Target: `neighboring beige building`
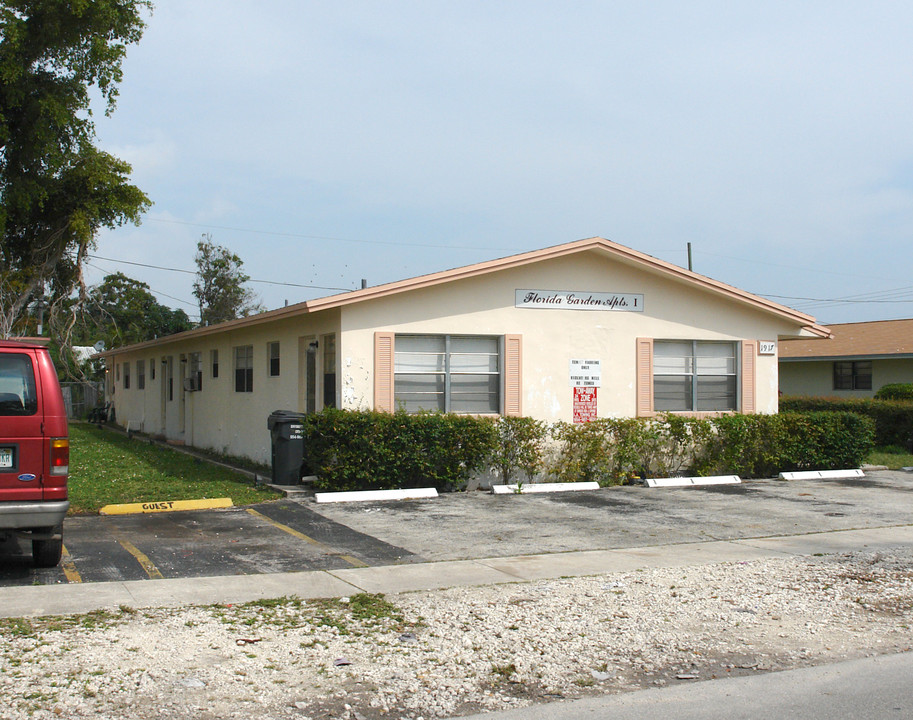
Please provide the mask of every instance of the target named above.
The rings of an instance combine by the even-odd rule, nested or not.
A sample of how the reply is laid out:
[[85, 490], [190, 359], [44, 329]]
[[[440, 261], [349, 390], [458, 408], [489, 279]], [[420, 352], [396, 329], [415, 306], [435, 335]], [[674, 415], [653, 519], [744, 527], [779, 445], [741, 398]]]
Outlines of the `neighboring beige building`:
[[265, 461], [271, 457], [267, 418], [274, 409], [313, 412], [330, 405], [348, 409], [436, 409], [479, 414], [527, 415], [546, 421], [582, 421], [596, 417], [648, 416], [663, 411], [708, 414], [733, 411], [775, 413], [778, 406], [777, 345], [788, 337], [827, 337], [829, 332], [809, 316], [601, 238], [592, 238], [443, 272], [313, 300], [245, 318], [107, 352], [108, 392], [120, 424], [178, 442]]
[[780, 345], [780, 389], [783, 394], [796, 395], [870, 398], [884, 385], [892, 383], [913, 383], [913, 319], [837, 324], [828, 326], [834, 336], [827, 340], [789, 340]]

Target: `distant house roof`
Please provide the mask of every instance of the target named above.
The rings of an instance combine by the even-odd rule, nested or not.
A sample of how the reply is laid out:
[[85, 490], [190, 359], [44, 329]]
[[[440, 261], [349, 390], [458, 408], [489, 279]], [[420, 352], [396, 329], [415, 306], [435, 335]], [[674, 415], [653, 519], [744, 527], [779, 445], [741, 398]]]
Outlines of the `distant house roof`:
[[779, 356], [781, 360], [795, 360], [858, 358], [884, 358], [913, 357], [913, 319], [834, 324], [828, 326], [832, 333], [832, 339], [807, 339], [784, 340], [779, 343]]
[[81, 364], [86, 362], [94, 356], [98, 351], [92, 346], [72, 346], [73, 353], [77, 362]]
[[[499, 271], [584, 252], [595, 252], [623, 263], [749, 306], [796, 324], [802, 332], [821, 337], [829, 337], [828, 328], [818, 325], [813, 317], [769, 300], [599, 237], [593, 237], [533, 251], [426, 275], [311, 300], [213, 326], [203, 327], [131, 346], [130, 349], [148, 347], [186, 338], [201, 336], [236, 328], [240, 328], [289, 317], [298, 316], [376, 299]], [[98, 357], [114, 355], [125, 349], [119, 348], [100, 353]]]

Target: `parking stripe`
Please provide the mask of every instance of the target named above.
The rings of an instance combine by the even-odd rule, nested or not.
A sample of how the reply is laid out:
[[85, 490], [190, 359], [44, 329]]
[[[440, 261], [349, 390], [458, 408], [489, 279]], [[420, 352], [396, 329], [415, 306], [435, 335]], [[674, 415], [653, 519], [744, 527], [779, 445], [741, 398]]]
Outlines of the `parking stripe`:
[[320, 549], [328, 554], [340, 557], [354, 567], [368, 567], [368, 564], [350, 555], [339, 553], [332, 548], [292, 528], [280, 523], [257, 511], [251, 508], [247, 508], [247, 512], [257, 517], [261, 518], [273, 526]]
[[128, 540], [120, 536], [120, 533], [114, 532], [112, 533], [119, 544], [137, 560], [150, 579], [164, 579], [164, 577], [150, 559]]
[[61, 568], [66, 578], [68, 583], [81, 583], [83, 582], [82, 578], [75, 565], [65, 545], [62, 548], [62, 556]]

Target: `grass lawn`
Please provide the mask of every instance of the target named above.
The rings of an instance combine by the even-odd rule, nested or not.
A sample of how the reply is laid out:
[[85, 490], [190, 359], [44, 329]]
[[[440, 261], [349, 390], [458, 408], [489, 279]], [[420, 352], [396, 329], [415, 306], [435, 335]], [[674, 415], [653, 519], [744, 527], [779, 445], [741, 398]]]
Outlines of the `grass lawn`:
[[268, 488], [254, 487], [246, 476], [216, 466], [167, 447], [129, 438], [119, 433], [83, 424], [70, 423], [70, 464], [69, 487], [70, 513], [94, 513], [107, 504], [230, 497], [236, 506], [276, 499], [281, 496]]
[[886, 466], [890, 469], [895, 470], [905, 467], [913, 467], [913, 454], [907, 452], [902, 448], [890, 446], [888, 447], [876, 448], [866, 461], [874, 465], [882, 465]]

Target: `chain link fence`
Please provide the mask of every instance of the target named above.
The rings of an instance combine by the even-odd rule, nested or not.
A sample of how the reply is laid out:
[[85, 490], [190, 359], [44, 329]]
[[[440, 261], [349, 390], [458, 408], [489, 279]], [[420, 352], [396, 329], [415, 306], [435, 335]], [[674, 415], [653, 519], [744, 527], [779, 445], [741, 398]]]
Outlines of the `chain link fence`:
[[66, 408], [68, 419], [86, 419], [90, 412], [96, 408], [104, 405], [104, 382], [62, 382], [61, 387]]

